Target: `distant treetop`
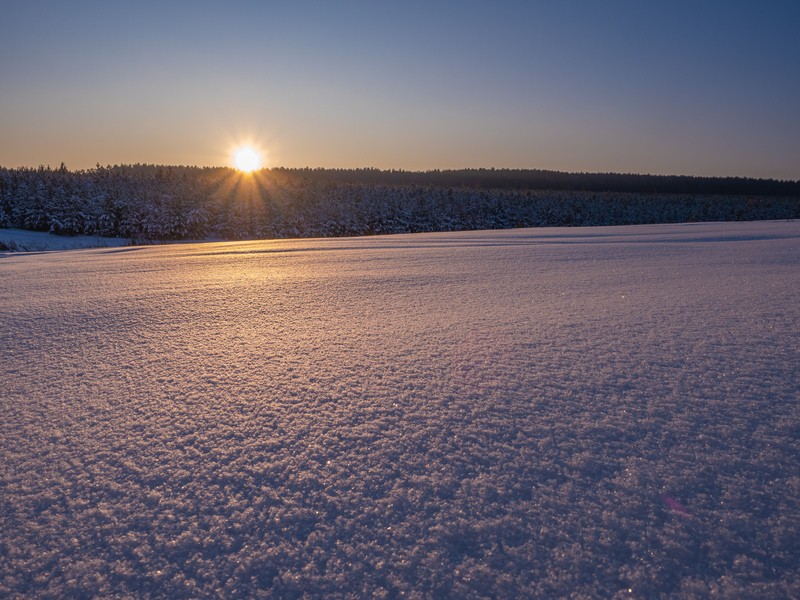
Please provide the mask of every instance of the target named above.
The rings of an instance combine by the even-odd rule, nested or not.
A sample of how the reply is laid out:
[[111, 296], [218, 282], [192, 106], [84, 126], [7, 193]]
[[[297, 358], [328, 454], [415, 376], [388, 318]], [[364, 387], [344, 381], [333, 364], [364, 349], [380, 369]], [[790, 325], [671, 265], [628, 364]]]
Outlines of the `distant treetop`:
[[[730, 177], [705, 177], [678, 175], [660, 175], [621, 173], [575, 173], [534, 169], [483, 168], [417, 171], [369, 168], [295, 168], [278, 167], [264, 170], [287, 180], [298, 179], [316, 183], [337, 183], [379, 185], [408, 185], [457, 188], [516, 190], [539, 190], [634, 193], [726, 195], [757, 196], [800, 196], [800, 181]], [[165, 172], [201, 173], [234, 171], [227, 167], [200, 167], [140, 164], [104, 166], [98, 164], [96, 168], [75, 173], [117, 172], [140, 177], [160, 177]], [[34, 170], [67, 173], [67, 168], [62, 162], [58, 169], [41, 166]], [[0, 165], [0, 171], [29, 171], [33, 169], [5, 169]]]
[[647, 193], [788, 196], [800, 196], [800, 181], [787, 181], [733, 177], [704, 177], [673, 175], [624, 174], [616, 173], [573, 173], [533, 169], [500, 169], [492, 168], [418, 171], [382, 170], [372, 168], [356, 169], [293, 169], [279, 168], [274, 170], [317, 181], [395, 185], [400, 184], [488, 189], [543, 190]]

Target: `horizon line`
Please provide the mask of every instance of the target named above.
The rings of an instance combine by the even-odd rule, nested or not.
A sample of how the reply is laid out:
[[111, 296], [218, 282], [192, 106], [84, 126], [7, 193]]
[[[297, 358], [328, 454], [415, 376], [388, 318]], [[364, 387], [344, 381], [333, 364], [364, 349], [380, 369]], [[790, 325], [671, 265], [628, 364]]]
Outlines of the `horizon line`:
[[[375, 171], [383, 173], [397, 173], [420, 174], [456, 172], [484, 171], [491, 172], [495, 171], [549, 173], [563, 175], [602, 175], [665, 178], [710, 179], [738, 179], [758, 181], [769, 181], [795, 183], [800, 183], [800, 179], [785, 179], [739, 175], [691, 175], [687, 174], [621, 171], [565, 171], [534, 167], [499, 167], [495, 166], [483, 167], [438, 168], [422, 169], [384, 168], [371, 166], [355, 167], [336, 167], [314, 166], [292, 167], [277, 165], [269, 167], [263, 167], [247, 173], [251, 175], [266, 171], [280, 170], [295, 171]], [[58, 167], [53, 167], [50, 163], [33, 166], [28, 165], [9, 167], [0, 164], [0, 169], [9, 170], [47, 170], [54, 171], [65, 170], [71, 173], [77, 173], [124, 167], [145, 167], [210, 170], [224, 169], [240, 172], [236, 167], [229, 165], [203, 165], [144, 163], [119, 163], [102, 165], [98, 162], [94, 167], [71, 169], [62, 160]]]

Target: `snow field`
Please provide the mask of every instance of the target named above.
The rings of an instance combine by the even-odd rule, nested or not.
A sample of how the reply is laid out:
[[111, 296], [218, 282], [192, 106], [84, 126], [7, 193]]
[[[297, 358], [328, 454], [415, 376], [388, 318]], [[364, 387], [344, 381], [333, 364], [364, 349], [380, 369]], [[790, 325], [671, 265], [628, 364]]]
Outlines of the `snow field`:
[[0, 257], [5, 251], [24, 252], [35, 252], [61, 250], [124, 246], [129, 243], [126, 239], [84, 235], [68, 236], [62, 236], [18, 229], [6, 229], [0, 228]]
[[800, 228], [795, 221], [427, 234], [349, 239], [198, 244], [7, 256], [0, 261], [0, 490], [0, 595], [192, 597], [603, 597], [790, 597], [800, 595], [800, 448], [797, 369], [800, 340]]

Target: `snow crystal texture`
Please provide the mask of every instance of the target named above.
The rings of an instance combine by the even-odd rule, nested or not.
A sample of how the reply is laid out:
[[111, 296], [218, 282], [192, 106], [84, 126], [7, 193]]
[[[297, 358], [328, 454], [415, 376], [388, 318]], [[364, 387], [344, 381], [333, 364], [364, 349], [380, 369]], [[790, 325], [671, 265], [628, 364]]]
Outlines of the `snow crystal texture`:
[[243, 242], [88, 250], [0, 257], [0, 596], [441, 598], [582, 597], [800, 597], [800, 384], [800, 222], [755, 222], [426, 234], [350, 239]]

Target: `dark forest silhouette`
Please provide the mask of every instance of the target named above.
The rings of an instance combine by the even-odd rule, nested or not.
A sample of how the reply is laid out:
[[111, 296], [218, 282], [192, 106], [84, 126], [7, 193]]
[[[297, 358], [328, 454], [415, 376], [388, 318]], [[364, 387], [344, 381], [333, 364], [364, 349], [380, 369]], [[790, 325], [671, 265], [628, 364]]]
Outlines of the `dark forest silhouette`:
[[246, 175], [232, 169], [143, 165], [112, 166], [72, 172], [62, 164], [59, 169], [39, 168], [0, 169], [0, 227], [14, 227], [65, 235], [94, 234], [144, 241], [217, 238], [224, 239], [343, 236], [524, 227], [610, 225], [676, 222], [781, 219], [800, 218], [800, 181], [623, 174], [566, 173], [540, 170], [474, 169], [417, 172], [370, 169], [266, 169]]

